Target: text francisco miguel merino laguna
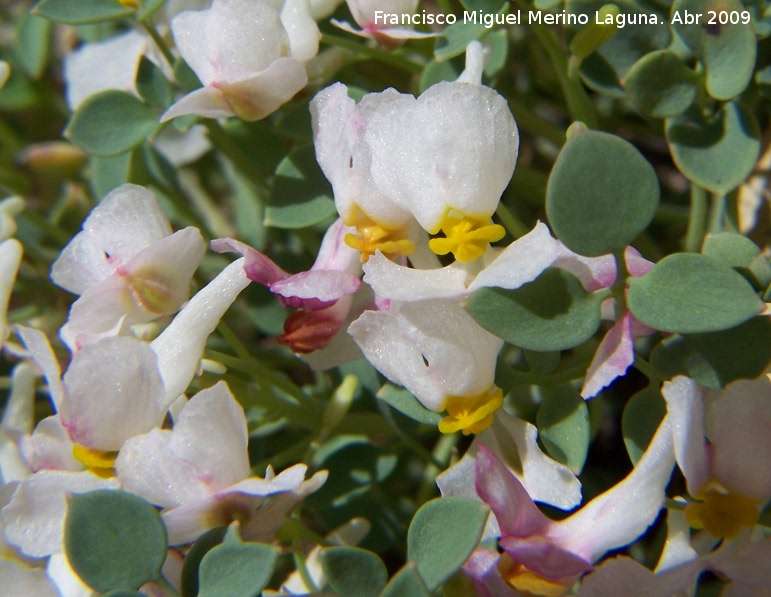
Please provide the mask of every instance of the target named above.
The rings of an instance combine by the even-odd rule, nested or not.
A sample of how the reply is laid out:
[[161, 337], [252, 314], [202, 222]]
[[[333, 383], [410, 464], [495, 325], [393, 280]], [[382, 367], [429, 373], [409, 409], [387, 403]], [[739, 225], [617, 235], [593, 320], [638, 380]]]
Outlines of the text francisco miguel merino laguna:
[[[560, 13], [552, 13], [541, 11], [528, 11], [527, 21], [522, 20], [521, 10], [505, 14], [493, 14], [480, 11], [464, 11], [462, 22], [467, 23], [482, 24], [489, 28], [498, 25], [533, 24], [562, 25], [584, 25], [588, 23], [590, 18], [587, 14], [569, 14], [564, 10]], [[423, 11], [412, 14], [389, 13], [384, 11], [375, 11], [374, 26], [407, 26], [430, 25], [452, 25], [459, 20], [455, 14], [436, 14]], [[640, 13], [626, 14], [610, 14], [602, 15], [597, 10], [594, 21], [598, 24], [613, 24], [622, 29], [625, 25], [640, 24], [660, 24], [657, 15]]]

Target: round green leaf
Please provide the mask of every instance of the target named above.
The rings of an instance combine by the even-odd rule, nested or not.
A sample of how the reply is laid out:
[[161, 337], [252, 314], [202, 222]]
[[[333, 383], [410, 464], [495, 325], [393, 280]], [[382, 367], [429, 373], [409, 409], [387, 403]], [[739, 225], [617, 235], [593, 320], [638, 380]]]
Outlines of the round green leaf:
[[416, 513], [409, 527], [407, 541], [408, 559], [415, 563], [418, 573], [430, 590], [434, 590], [453, 575], [459, 569], [479, 543], [489, 512], [488, 507], [482, 503], [461, 498], [451, 497], [432, 500], [423, 505]]
[[143, 56], [140, 61], [136, 82], [137, 90], [140, 95], [148, 105], [164, 109], [172, 103], [173, 99], [173, 90], [168, 80], [161, 69], [148, 59]]
[[108, 156], [123, 153], [139, 145], [147, 138], [153, 135], [159, 126], [157, 118], [137, 97], [125, 92], [114, 90], [109, 90], [91, 96], [76, 110], [65, 131], [65, 136], [89, 154], [100, 156]]
[[166, 557], [167, 545], [166, 531], [157, 510], [146, 501], [130, 493], [114, 490], [102, 490], [71, 496], [69, 500], [64, 532], [65, 551], [70, 564], [83, 581], [95, 590], [102, 592], [120, 589], [137, 590], [143, 583], [159, 579], [161, 567]]
[[626, 406], [622, 418], [622, 431], [627, 451], [633, 464], [637, 463], [648, 446], [661, 421], [666, 414], [666, 403], [657, 387], [650, 386], [631, 397]]
[[657, 177], [652, 167], [630, 143], [616, 136], [587, 129], [581, 125], [573, 125], [566, 143], [563, 147], [552, 170], [547, 187], [546, 210], [549, 221], [557, 237], [571, 250], [582, 255], [597, 256], [624, 249], [648, 226], [657, 209], [660, 191]]
[[201, 561], [199, 572], [199, 582], [200, 590], [197, 597], [257, 597], [269, 582], [276, 564], [277, 552], [272, 546], [255, 543], [223, 543], [208, 551]]
[[635, 317], [644, 324], [660, 331], [680, 333], [697, 333], [717, 331], [732, 328], [748, 320], [761, 311], [765, 306], [747, 281], [736, 271], [714, 259], [700, 254], [680, 253], [671, 255], [661, 261], [646, 274], [629, 280], [628, 306]]
[[590, 436], [589, 412], [585, 401], [571, 385], [565, 385], [551, 389], [542, 393], [542, 403], [537, 414], [537, 424], [539, 435], [546, 449], [554, 459], [569, 467], [574, 473], [579, 474], [583, 467], [587, 456]]
[[329, 585], [339, 597], [358, 597], [368, 595], [375, 595], [382, 590], [388, 579], [388, 573], [384, 563], [376, 554], [359, 548], [351, 547], [333, 547], [322, 550], [320, 560]]
[[696, 111], [690, 111], [676, 118], [667, 120], [665, 124], [666, 135], [674, 161], [685, 176], [699, 185], [713, 192], [724, 194], [734, 189], [748, 177], [757, 162], [760, 150], [759, 127], [754, 116], [739, 105], [731, 102], [726, 104], [708, 120]]
[[753, 318], [741, 325], [729, 330], [701, 334], [675, 335], [667, 338], [654, 349], [651, 355], [651, 363], [654, 368], [668, 378], [678, 375], [688, 376], [704, 387], [718, 389], [737, 379], [755, 379], [765, 371], [771, 362], [771, 318], [762, 316]]
[[279, 163], [265, 214], [265, 225], [291, 229], [303, 228], [319, 223], [335, 215], [336, 211], [331, 186], [324, 176], [316, 161], [313, 145], [307, 145], [295, 149]]
[[213, 548], [222, 543], [229, 527], [222, 526], [209, 530], [196, 540], [185, 557], [181, 577], [181, 590], [183, 597], [197, 597], [199, 588], [198, 576], [200, 564], [204, 556]]
[[430, 597], [431, 595], [416, 570], [414, 564], [408, 562], [390, 581], [380, 595], [380, 597]]
[[[756, 42], [752, 22], [742, 23], [740, 18], [738, 23], [730, 24], [730, 17], [740, 17], [743, 11], [749, 16], [740, 0], [675, 0], [671, 10], [671, 22], [673, 27], [688, 46], [703, 63], [707, 72], [706, 87], [709, 94], [717, 100], [728, 100], [740, 94], [748, 85], [753, 75], [756, 61]], [[725, 25], [720, 23], [721, 16], [727, 17]]]
[[377, 392], [377, 397], [384, 401], [390, 406], [401, 413], [410, 418], [421, 423], [434, 426], [438, 424], [442, 417], [439, 413], [426, 409], [408, 390], [398, 388], [390, 384], [386, 384]]
[[120, 19], [133, 15], [133, 11], [120, 4], [119, 0], [41, 0], [32, 10], [33, 14], [63, 23], [72, 24], [81, 24]]
[[745, 268], [749, 266], [751, 262], [760, 255], [760, 249], [752, 240], [740, 234], [728, 232], [721, 232], [717, 233], [710, 233], [705, 238], [702, 249], [702, 254], [709, 256], [722, 262], [730, 267]]
[[697, 93], [698, 76], [672, 51], [662, 50], [645, 55], [633, 66], [622, 81], [622, 85], [636, 105], [646, 114], [655, 118], [667, 118], [681, 115], [692, 105]]
[[492, 333], [512, 344], [532, 351], [555, 351], [573, 348], [588, 340], [597, 330], [601, 321], [600, 304], [606, 295], [602, 293], [588, 293], [577, 278], [565, 270], [550, 267], [538, 279], [515, 290], [507, 290], [496, 288], [483, 288], [472, 294], [467, 303], [467, 310], [480, 325]]

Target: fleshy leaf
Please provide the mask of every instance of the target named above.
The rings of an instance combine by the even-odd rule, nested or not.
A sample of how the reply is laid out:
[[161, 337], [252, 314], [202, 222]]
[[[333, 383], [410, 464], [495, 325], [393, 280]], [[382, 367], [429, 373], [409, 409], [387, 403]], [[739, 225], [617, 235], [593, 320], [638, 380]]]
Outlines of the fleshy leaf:
[[722, 262], [730, 267], [745, 268], [760, 254], [760, 250], [756, 244], [748, 238], [739, 234], [728, 232], [719, 232], [706, 235], [702, 249], [702, 254], [712, 257]]
[[128, 93], [115, 90], [109, 90], [93, 95], [80, 105], [71, 119], [65, 131], [65, 136], [88, 153], [99, 156], [110, 156], [125, 152], [139, 145], [154, 133], [158, 127], [157, 117], [136, 97]]
[[125, 7], [117, 0], [79, 0], [74, 2], [70, 0], [41, 0], [33, 9], [33, 14], [55, 21], [68, 24], [81, 24], [120, 19], [133, 15], [133, 11]]
[[316, 161], [313, 145], [307, 145], [294, 150], [280, 162], [276, 170], [276, 175], [265, 214], [265, 223], [270, 226], [293, 229], [307, 227], [325, 220], [336, 214], [331, 186], [323, 175]]
[[408, 563], [392, 578], [379, 597], [430, 597], [431, 594], [426, 587], [416, 569], [414, 564]]
[[440, 414], [429, 410], [422, 405], [408, 390], [398, 388], [390, 384], [386, 384], [377, 392], [377, 397], [384, 401], [390, 406], [404, 415], [418, 422], [434, 426], [438, 424], [442, 417]]
[[388, 573], [382, 560], [375, 554], [363, 549], [352, 547], [333, 547], [321, 550], [320, 558], [321, 564], [330, 586], [339, 597], [356, 597], [366, 595], [375, 595], [384, 587], [388, 579]]
[[544, 392], [543, 401], [537, 413], [537, 424], [540, 437], [546, 449], [554, 459], [570, 468], [577, 475], [582, 469], [587, 455], [590, 438], [589, 415], [585, 400], [571, 386], [567, 385]]
[[199, 587], [198, 575], [201, 562], [204, 556], [213, 548], [222, 543], [229, 527], [222, 527], [217, 527], [208, 531], [199, 537], [192, 546], [185, 557], [181, 577], [181, 591], [183, 597], [195, 597], [198, 595]]
[[743, 323], [764, 309], [764, 305], [747, 281], [736, 271], [714, 259], [705, 255], [680, 253], [667, 256], [643, 276], [631, 279], [627, 298], [629, 309], [638, 320], [649, 327], [666, 332], [685, 333], [698, 333], [725, 330]]
[[600, 326], [600, 304], [605, 296], [601, 293], [593, 294], [585, 291], [578, 278], [564, 270], [549, 267], [538, 279], [515, 290], [506, 290], [495, 288], [482, 288], [469, 297], [467, 308], [472, 317], [483, 327], [511, 344], [533, 351], [554, 351], [572, 348], [589, 339]]
[[668, 50], [662, 50], [647, 54], [632, 67], [622, 81], [622, 85], [637, 106], [646, 114], [655, 118], [665, 118], [679, 116], [689, 108], [696, 97], [698, 78], [695, 72], [686, 66], [676, 53]]
[[547, 189], [546, 210], [549, 221], [557, 237], [571, 250], [585, 256], [598, 256], [624, 249], [648, 226], [657, 208], [660, 194], [658, 180], [652, 167], [630, 143], [616, 136], [586, 129], [583, 125], [573, 125], [551, 173]]
[[[740, 18], [738, 23], [731, 23], [730, 18], [734, 16], [741, 17], [742, 11], [749, 17], [750, 14], [738, 0], [677, 0], [672, 4], [671, 21], [673, 27], [688, 46], [707, 68], [706, 87], [709, 94], [714, 98], [720, 100], [728, 100], [740, 94], [748, 85], [753, 75], [756, 59], [756, 42], [752, 22], [742, 23]], [[727, 23], [720, 24], [721, 16], [726, 17]], [[688, 22], [688, 14], [692, 17], [692, 22]], [[699, 15], [702, 19], [693, 19], [695, 15]]]
[[97, 591], [104, 592], [116, 589], [126, 589], [137, 590], [142, 584], [160, 579], [160, 570], [166, 556], [167, 544], [166, 532], [157, 510], [145, 500], [126, 492], [114, 490], [101, 490], [70, 497], [64, 532], [64, 545], [69, 563], [84, 582]]
[[737, 327], [727, 330], [709, 333], [681, 335], [676, 335], [665, 339], [651, 354], [651, 365], [669, 379], [677, 375], [686, 375], [704, 387], [718, 389], [737, 379], [754, 379], [763, 373], [771, 362], [771, 318], [762, 316], [753, 318]]
[[708, 120], [695, 111], [690, 111], [676, 118], [668, 119], [665, 124], [666, 137], [674, 160], [681, 172], [692, 181], [713, 192], [724, 194], [734, 189], [747, 178], [755, 166], [760, 150], [759, 129], [755, 116], [736, 103], [728, 102]]
[[276, 564], [278, 554], [272, 546], [256, 543], [223, 543], [208, 551], [202, 560], [199, 569], [200, 597], [257, 597], [269, 582]]
[[408, 558], [415, 563], [418, 572], [428, 588], [432, 590], [437, 588], [457, 571], [477, 546], [482, 535], [489, 511], [486, 505], [473, 501], [460, 498], [451, 497], [432, 500], [421, 507], [416, 513], [410, 525], [407, 538]]
[[650, 386], [631, 397], [624, 410], [622, 421], [622, 429], [625, 446], [633, 464], [637, 463], [649, 444], [666, 413], [666, 404], [658, 388]]

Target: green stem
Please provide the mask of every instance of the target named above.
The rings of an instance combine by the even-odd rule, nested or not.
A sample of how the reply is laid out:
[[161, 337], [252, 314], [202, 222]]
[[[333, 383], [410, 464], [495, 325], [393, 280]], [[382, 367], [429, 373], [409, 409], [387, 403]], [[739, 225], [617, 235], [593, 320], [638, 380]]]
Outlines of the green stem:
[[724, 229], [724, 223], [727, 205], [726, 196], [722, 194], [713, 194], [711, 198], [709, 220], [709, 224], [708, 228], [709, 232], [722, 232]]
[[423, 66], [413, 62], [395, 54], [385, 52], [377, 48], [364, 45], [338, 36], [325, 33], [322, 36], [321, 43], [327, 45], [340, 47], [362, 56], [379, 61], [412, 74], [421, 74]]
[[686, 252], [699, 252], [701, 248], [706, 227], [707, 209], [707, 194], [705, 189], [694, 183], [691, 183], [690, 202], [690, 214], [686, 236], [685, 245]]
[[531, 24], [530, 27], [543, 46], [554, 68], [571, 117], [575, 121], [580, 121], [584, 123], [590, 128], [594, 129], [598, 128], [598, 118], [594, 106], [578, 80], [570, 80], [568, 73], [568, 61], [553, 30], [549, 27], [541, 24]]
[[205, 119], [201, 121], [208, 129], [209, 136], [217, 148], [229, 158], [240, 172], [251, 182], [256, 185], [258, 189], [263, 190], [264, 186], [264, 180], [254, 171], [251, 160], [243, 150], [227, 132], [222, 127], [216, 120], [210, 119]]
[[616, 262], [617, 272], [616, 279], [611, 290], [616, 302], [615, 308], [617, 320], [626, 310], [626, 286], [629, 273], [626, 266], [624, 250], [620, 250], [613, 253]]
[[447, 467], [453, 449], [456, 445], [461, 436], [456, 433], [454, 434], [445, 434], [440, 437], [433, 450], [433, 460], [444, 463], [443, 467], [437, 468], [433, 462], [428, 463], [424, 469], [421, 483], [416, 496], [416, 505], [418, 506], [429, 500], [437, 492], [436, 480], [436, 476]]
[[317, 593], [320, 589], [315, 583], [307, 567], [305, 554], [303, 550], [301, 541], [299, 539], [294, 543], [293, 558], [297, 570], [303, 582], [310, 593]]
[[173, 68], [175, 61], [174, 57], [168, 45], [155, 28], [151, 21], [142, 21], [141, 25], [150, 36], [158, 47], [171, 68]]
[[533, 110], [518, 101], [508, 98], [508, 101], [511, 112], [515, 115], [519, 129], [526, 131], [535, 136], [545, 138], [560, 147], [565, 143], [565, 132], [559, 127], [539, 115]]
[[514, 213], [501, 202], [500, 202], [496, 210], [496, 213], [506, 229], [516, 240], [531, 231]]
[[646, 376], [650, 380], [651, 384], [659, 384], [664, 381], [664, 377], [659, 373], [644, 359], [638, 355], [635, 355], [634, 367]]

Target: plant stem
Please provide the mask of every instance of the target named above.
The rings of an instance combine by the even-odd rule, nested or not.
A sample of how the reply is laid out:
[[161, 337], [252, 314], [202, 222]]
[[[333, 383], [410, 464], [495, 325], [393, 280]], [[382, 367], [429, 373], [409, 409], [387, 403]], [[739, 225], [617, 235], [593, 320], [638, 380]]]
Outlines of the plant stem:
[[709, 224], [708, 228], [709, 232], [722, 232], [724, 229], [724, 221], [726, 213], [726, 196], [722, 194], [713, 194], [711, 197]]
[[529, 228], [510, 210], [501, 201], [496, 209], [496, 213], [500, 219], [507, 231], [516, 239], [520, 238], [529, 232]]
[[705, 189], [694, 183], [691, 183], [690, 201], [690, 214], [686, 236], [685, 245], [686, 252], [698, 252], [701, 248], [702, 243], [706, 227], [707, 207], [707, 194]]

